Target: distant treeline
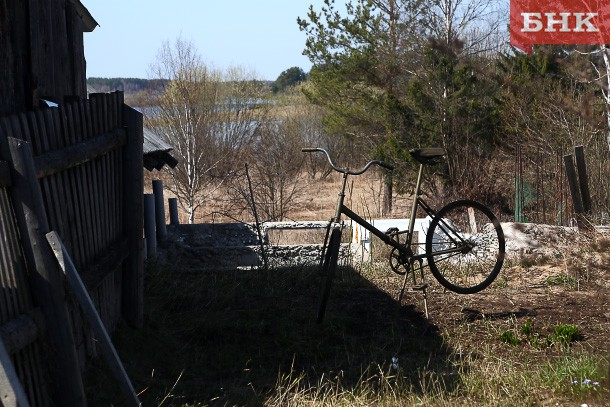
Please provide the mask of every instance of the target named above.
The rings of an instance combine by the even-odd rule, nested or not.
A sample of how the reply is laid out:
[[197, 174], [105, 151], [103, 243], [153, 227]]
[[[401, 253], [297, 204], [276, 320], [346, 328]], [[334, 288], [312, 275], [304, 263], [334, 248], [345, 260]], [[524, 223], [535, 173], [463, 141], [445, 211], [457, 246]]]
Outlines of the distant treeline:
[[[163, 88], [167, 81], [166, 79], [151, 79], [129, 78], [109, 78], [91, 77], [87, 79], [87, 84], [90, 88], [90, 91], [102, 93], [110, 92], [118, 90], [124, 92], [126, 96], [132, 96], [145, 91], [155, 91]], [[258, 81], [253, 81], [263, 86], [272, 87], [274, 83], [273, 81]]]
[[165, 80], [157, 79], [124, 78], [106, 78], [92, 77], [87, 79], [87, 85], [95, 90], [93, 91], [104, 93], [119, 90], [129, 94], [137, 93], [142, 91], [158, 89], [164, 84]]

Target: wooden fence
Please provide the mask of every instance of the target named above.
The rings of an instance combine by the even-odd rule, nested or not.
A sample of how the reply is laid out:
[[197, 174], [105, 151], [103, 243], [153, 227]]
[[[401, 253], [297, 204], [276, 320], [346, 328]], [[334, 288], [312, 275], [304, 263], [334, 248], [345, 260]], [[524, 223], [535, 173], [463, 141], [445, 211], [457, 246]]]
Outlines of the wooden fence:
[[45, 233], [52, 230], [59, 234], [91, 296], [105, 326], [111, 331], [122, 318], [134, 326], [141, 326], [143, 317], [143, 263], [142, 216], [133, 216], [142, 213], [142, 115], [123, 104], [123, 93], [93, 94], [90, 99], [54, 108], [39, 110], [0, 119], [0, 194], [0, 336], [8, 350], [30, 404], [34, 406], [61, 405], [86, 405], [81, 375], [87, 359], [96, 353], [95, 342], [79, 308], [64, 287], [63, 276], [45, 240]]
[[[607, 225], [610, 211], [610, 180], [608, 176], [610, 169], [609, 155], [606, 144], [595, 144], [562, 148], [561, 154], [548, 148], [533, 148], [517, 145], [515, 151], [514, 179], [515, 183], [515, 221], [575, 226], [580, 218], [579, 213], [584, 212], [591, 223], [598, 225]], [[582, 190], [586, 202], [579, 203], [580, 194], [574, 195], [574, 189]], [[574, 156], [564, 154], [573, 149], [576, 157], [577, 168], [573, 167]], [[576, 184], [570, 187], [570, 180]], [[578, 167], [578, 174], [574, 173]]]

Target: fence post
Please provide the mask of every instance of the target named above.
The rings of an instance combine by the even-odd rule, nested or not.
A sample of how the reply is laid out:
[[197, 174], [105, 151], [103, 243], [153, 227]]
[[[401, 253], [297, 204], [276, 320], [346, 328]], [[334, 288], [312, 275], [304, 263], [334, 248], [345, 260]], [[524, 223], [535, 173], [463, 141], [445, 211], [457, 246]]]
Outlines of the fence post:
[[178, 225], [180, 224], [179, 220], [178, 211], [177, 198], [168, 198], [168, 202], [170, 221], [170, 225]]
[[592, 206], [590, 192], [588, 182], [588, 176], [587, 172], [583, 146], [576, 146], [575, 149], [576, 167], [577, 165], [578, 176], [583, 207], [584, 212], [590, 215], [592, 210]]
[[152, 258], [156, 257], [157, 253], [156, 230], [155, 207], [155, 199], [153, 194], [144, 194], [144, 232], [146, 241], [147, 253], [147, 258]]
[[86, 399], [68, 311], [64, 301], [65, 295], [60, 271], [50, 247], [44, 243], [45, 233], [49, 232], [49, 227], [39, 182], [37, 178], [31, 145], [25, 141], [9, 137], [7, 141], [7, 147], [13, 163], [11, 196], [22, 242], [22, 247], [28, 266], [32, 293], [41, 307], [46, 321], [49, 344], [53, 351], [48, 353], [54, 397], [57, 405], [86, 406]]
[[573, 155], [566, 155], [564, 158], [567, 179], [571, 195], [576, 216], [577, 225], [580, 229], [588, 228], [588, 222], [585, 217], [582, 199], [573, 159]]
[[122, 286], [122, 312], [125, 319], [131, 326], [142, 327], [144, 320], [144, 254], [143, 229], [144, 217], [143, 190], [144, 186], [143, 177], [143, 115], [127, 105], [123, 105], [122, 112], [123, 123], [127, 132], [127, 145], [123, 148], [124, 176], [124, 202], [123, 207], [125, 232], [128, 240], [129, 255], [124, 262]]
[[152, 180], [153, 193], [155, 198], [155, 208], [156, 230], [156, 234], [158, 241], [162, 242], [166, 239], [167, 235], [165, 214], [164, 205], [164, 201], [163, 184], [162, 180]]

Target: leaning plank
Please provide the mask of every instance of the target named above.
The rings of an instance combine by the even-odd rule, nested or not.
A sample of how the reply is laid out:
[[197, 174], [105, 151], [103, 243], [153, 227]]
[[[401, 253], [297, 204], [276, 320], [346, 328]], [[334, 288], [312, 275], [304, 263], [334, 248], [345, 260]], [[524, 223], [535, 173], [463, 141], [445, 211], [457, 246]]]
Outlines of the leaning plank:
[[46, 234], [47, 239], [51, 248], [55, 254], [59, 264], [66, 276], [68, 283], [81, 307], [91, 328], [99, 341], [102, 353], [114, 374], [119, 381], [121, 388], [126, 400], [133, 406], [141, 406], [141, 404], [103, 323], [75, 267], [60, 238], [56, 232], [52, 231]]
[[115, 131], [103, 134], [96, 137], [72, 146], [49, 152], [35, 158], [38, 178], [42, 178], [82, 164], [88, 162], [113, 150], [126, 143], [126, 135], [124, 129], [117, 129]]
[[47, 329], [48, 344], [55, 351], [48, 354], [52, 376], [52, 383], [57, 405], [86, 406], [86, 400], [78, 363], [72, 330], [69, 322], [67, 306], [64, 300], [64, 289], [54, 255], [46, 243], [45, 235], [49, 230], [48, 221], [40, 186], [36, 178], [31, 143], [10, 137], [3, 142], [2, 149], [6, 151], [13, 163], [11, 174], [13, 185], [11, 189], [12, 204], [22, 242], [23, 253], [27, 264], [32, 292], [44, 313]]
[[29, 403], [23, 388], [20, 382], [14, 366], [6, 349], [2, 341], [0, 339], [0, 397], [2, 405], [6, 407], [29, 407]]

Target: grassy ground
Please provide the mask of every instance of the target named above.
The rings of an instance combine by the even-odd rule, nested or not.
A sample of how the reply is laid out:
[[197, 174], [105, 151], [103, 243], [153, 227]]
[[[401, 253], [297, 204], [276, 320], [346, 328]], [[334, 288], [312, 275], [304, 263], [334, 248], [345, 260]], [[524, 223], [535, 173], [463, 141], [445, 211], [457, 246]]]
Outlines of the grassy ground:
[[[590, 338], [600, 334], [583, 323], [546, 318], [527, 309], [491, 313], [479, 312], [459, 296], [432, 289], [430, 294], [431, 320], [422, 315], [421, 296], [409, 296], [400, 307], [396, 301], [396, 292], [400, 279], [389, 275], [387, 268], [343, 269], [333, 289], [326, 320], [319, 326], [314, 321], [319, 283], [318, 271], [309, 267], [264, 271], [238, 271], [183, 273], [162, 261], [146, 265], [146, 325], [141, 331], [121, 326], [112, 338], [144, 406], [157, 406], [364, 405], [415, 405], [430, 406], [493, 405], [609, 405], [608, 338]], [[115, 384], [102, 361], [94, 360], [85, 379], [91, 406], [123, 406]], [[506, 274], [486, 295], [507, 296], [511, 273]], [[478, 297], [482, 302], [492, 297]]]

